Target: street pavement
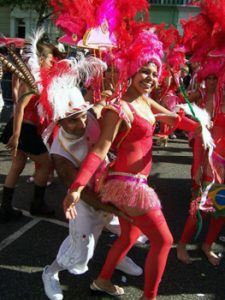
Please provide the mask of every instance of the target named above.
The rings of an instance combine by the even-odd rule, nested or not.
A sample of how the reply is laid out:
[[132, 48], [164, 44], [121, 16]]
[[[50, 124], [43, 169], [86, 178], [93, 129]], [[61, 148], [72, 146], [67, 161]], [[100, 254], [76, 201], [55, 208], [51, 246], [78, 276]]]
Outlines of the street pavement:
[[[195, 300], [199, 299], [210, 300], [225, 300], [225, 263], [223, 257], [220, 266], [212, 267], [204, 256], [199, 247], [204, 237], [205, 227], [197, 241], [192, 241], [189, 247], [194, 262], [190, 265], [184, 265], [176, 260], [176, 244], [181, 234], [188, 211], [190, 195], [190, 177], [191, 151], [185, 138], [169, 141], [168, 147], [164, 148], [154, 145], [153, 154], [153, 169], [148, 182], [157, 192], [162, 202], [163, 210], [174, 238], [174, 243], [169, 256], [165, 272], [159, 288], [158, 300]], [[19, 180], [14, 199], [14, 206], [23, 210], [24, 216], [19, 220], [0, 226], [0, 300], [42, 300], [47, 299], [44, 293], [41, 276], [43, 267], [54, 260], [59, 246], [68, 233], [68, 226], [62, 211], [62, 200], [66, 191], [64, 187], [56, 176], [52, 185], [47, 188], [46, 201], [50, 207], [54, 208], [56, 212], [56, 219], [44, 219], [30, 216], [29, 211], [30, 202], [32, 198], [33, 184], [26, 183], [27, 178], [33, 173], [33, 163], [29, 160]], [[94, 258], [89, 262], [89, 271], [82, 275], [75, 276], [65, 271], [60, 274], [60, 281], [62, 285], [65, 300], [109, 299], [113, 298], [107, 295], [90, 292], [89, 286], [93, 279], [98, 275], [108, 250], [115, 239], [115, 235], [105, 231], [101, 236], [96, 249]], [[132, 277], [116, 271], [113, 276], [113, 281], [125, 288], [125, 295], [119, 299], [139, 299], [143, 286], [144, 276]], [[2, 195], [2, 186], [10, 165], [10, 157], [1, 143], [0, 148], [0, 192]], [[143, 267], [149, 244], [136, 244], [128, 254], [137, 264]], [[225, 248], [223, 237], [225, 232], [222, 231], [215, 245], [215, 249], [222, 254]]]

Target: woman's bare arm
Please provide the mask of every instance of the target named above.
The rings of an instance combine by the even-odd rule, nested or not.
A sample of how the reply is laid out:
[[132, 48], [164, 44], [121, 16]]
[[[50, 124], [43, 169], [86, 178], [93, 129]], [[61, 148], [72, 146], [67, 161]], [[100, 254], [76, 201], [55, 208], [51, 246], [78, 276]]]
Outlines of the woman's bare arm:
[[24, 94], [27, 93], [28, 89], [26, 86], [21, 86], [19, 93], [19, 95], [20, 95], [17, 103], [16, 106], [13, 124], [13, 134], [8, 143], [6, 147], [10, 150], [13, 156], [16, 156], [18, 144], [18, 140], [20, 135], [23, 118], [24, 114], [24, 110], [25, 108], [28, 104], [32, 96], [32, 94], [26, 95]]
[[175, 114], [172, 116], [173, 113], [153, 100], [154, 99], [149, 99], [150, 101], [151, 109], [154, 114], [166, 114], [166, 116], [157, 116], [156, 119], [161, 122], [166, 123], [171, 126], [173, 126], [176, 120], [177, 116], [177, 114]]

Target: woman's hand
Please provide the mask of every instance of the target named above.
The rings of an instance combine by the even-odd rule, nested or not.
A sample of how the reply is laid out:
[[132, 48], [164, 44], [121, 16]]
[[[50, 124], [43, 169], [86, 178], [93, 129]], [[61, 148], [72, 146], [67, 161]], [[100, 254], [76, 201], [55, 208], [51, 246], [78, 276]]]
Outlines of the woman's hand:
[[80, 197], [80, 192], [76, 191], [72, 191], [74, 192], [69, 192], [64, 199], [63, 203], [63, 207], [66, 218], [70, 220], [75, 219], [76, 215], [77, 217], [77, 212], [75, 206], [78, 201], [79, 201]]
[[9, 150], [10, 151], [12, 156], [16, 156], [18, 147], [19, 139], [19, 137], [15, 135], [12, 135], [9, 140], [6, 146], [7, 150]]

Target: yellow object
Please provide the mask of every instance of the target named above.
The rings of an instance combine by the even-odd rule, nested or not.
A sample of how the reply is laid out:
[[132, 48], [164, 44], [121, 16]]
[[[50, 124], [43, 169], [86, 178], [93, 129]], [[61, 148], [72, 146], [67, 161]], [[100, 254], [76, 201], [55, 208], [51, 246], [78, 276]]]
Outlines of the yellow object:
[[225, 185], [215, 185], [217, 186], [213, 186], [213, 191], [212, 188], [208, 195], [209, 199], [210, 197], [212, 201], [214, 205], [214, 206], [217, 210], [221, 210], [225, 209]]

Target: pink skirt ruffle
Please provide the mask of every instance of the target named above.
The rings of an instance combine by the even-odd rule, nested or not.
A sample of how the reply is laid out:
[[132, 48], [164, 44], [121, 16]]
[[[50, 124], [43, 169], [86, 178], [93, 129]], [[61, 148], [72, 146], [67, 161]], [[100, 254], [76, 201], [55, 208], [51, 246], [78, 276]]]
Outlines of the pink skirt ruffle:
[[116, 179], [109, 179], [102, 188], [101, 193], [101, 201], [105, 203], [108, 202], [112, 203], [117, 206], [122, 206], [137, 207], [143, 209], [155, 209], [161, 208], [161, 204], [159, 199], [157, 195], [153, 189], [149, 187], [146, 183], [140, 183], [127, 181]]

